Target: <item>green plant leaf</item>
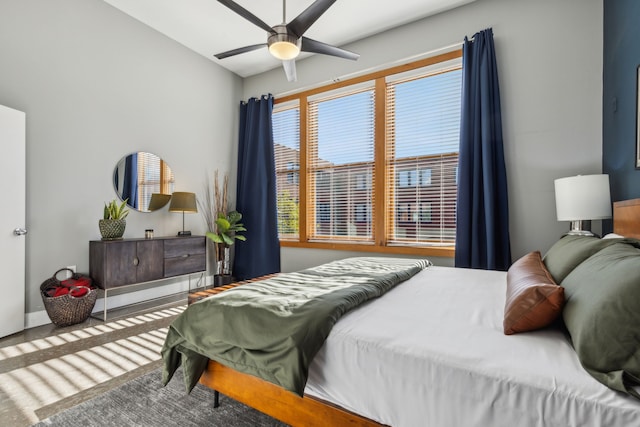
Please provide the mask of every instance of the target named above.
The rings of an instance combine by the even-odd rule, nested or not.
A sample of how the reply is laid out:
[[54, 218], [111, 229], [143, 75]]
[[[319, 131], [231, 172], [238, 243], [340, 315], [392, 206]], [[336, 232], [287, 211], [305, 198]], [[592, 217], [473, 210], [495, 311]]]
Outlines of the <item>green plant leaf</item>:
[[235, 235], [234, 238], [242, 241], [246, 241], [247, 240], [245, 236], [239, 235]]
[[235, 223], [239, 222], [242, 218], [242, 214], [236, 211], [233, 211], [229, 213], [227, 217], [230, 223]]
[[234, 244], [234, 239], [229, 236], [225, 234], [221, 234], [221, 236], [225, 243], [230, 246]]
[[231, 225], [229, 221], [223, 217], [219, 217], [216, 221], [216, 225], [218, 226], [218, 230], [220, 234], [226, 233], [229, 229]]
[[129, 211], [126, 207], [127, 200], [129, 199], [125, 199], [119, 206], [115, 199], [105, 204], [103, 215], [103, 219], [124, 219], [128, 215]]
[[217, 234], [211, 232], [207, 232], [206, 235], [206, 237], [216, 243], [224, 243], [221, 237]]
[[124, 219], [129, 214], [129, 210], [126, 207], [127, 201], [128, 203], [128, 198], [123, 201], [118, 210], [118, 218], [120, 219]]

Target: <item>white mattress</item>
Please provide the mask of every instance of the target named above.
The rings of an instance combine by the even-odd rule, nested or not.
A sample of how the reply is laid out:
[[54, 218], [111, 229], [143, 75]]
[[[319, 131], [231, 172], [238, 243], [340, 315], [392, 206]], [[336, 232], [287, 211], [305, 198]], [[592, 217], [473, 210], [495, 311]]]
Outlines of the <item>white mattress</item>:
[[318, 397], [384, 424], [396, 427], [435, 426], [449, 427], [458, 426], [640, 426], [640, 402], [601, 385], [583, 369], [568, 339], [560, 330], [551, 329], [507, 336], [502, 331], [507, 273], [432, 266], [384, 295], [346, 314], [334, 327], [323, 347], [312, 363], [305, 393]]

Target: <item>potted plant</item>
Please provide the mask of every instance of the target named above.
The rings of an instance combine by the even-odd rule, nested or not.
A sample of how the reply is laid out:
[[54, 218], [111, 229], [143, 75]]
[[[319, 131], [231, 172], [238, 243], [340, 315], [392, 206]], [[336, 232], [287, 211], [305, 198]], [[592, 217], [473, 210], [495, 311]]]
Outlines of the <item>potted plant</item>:
[[214, 176], [214, 187], [212, 191], [208, 180], [205, 185], [205, 196], [197, 199], [208, 229], [206, 236], [213, 247], [210, 252], [214, 257], [210, 263], [213, 273], [213, 281], [215, 286], [227, 284], [232, 281], [230, 261], [230, 247], [238, 240], [246, 241], [246, 237], [239, 233], [247, 230], [241, 222], [242, 214], [234, 210], [229, 211], [227, 198], [228, 176], [224, 176], [223, 185], [219, 183], [218, 170]]
[[[246, 241], [246, 237], [237, 233], [247, 230], [240, 221], [243, 215], [236, 211], [232, 211], [227, 214], [220, 212], [215, 222], [216, 226], [216, 232], [207, 232], [206, 236], [216, 244], [218, 253], [217, 258], [219, 275], [226, 276], [231, 276], [230, 261], [230, 247], [234, 244], [236, 240]], [[217, 280], [224, 284], [229, 281], [223, 277]]]
[[103, 214], [103, 219], [99, 219], [99, 228], [102, 236], [102, 240], [113, 240], [122, 239], [126, 226], [126, 221], [125, 219], [129, 212], [129, 208], [126, 208], [127, 198], [120, 205], [115, 199], [110, 202], [105, 204]]

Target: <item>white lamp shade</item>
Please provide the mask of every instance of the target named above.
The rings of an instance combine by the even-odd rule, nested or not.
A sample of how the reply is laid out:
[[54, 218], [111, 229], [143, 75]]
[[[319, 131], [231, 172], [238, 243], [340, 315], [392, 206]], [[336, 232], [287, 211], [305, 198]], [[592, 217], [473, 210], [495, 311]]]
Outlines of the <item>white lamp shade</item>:
[[600, 174], [601, 175], [582, 175], [557, 179], [555, 181], [555, 194], [557, 217], [558, 221], [567, 221], [590, 220], [610, 218], [612, 214], [610, 195], [609, 176]]

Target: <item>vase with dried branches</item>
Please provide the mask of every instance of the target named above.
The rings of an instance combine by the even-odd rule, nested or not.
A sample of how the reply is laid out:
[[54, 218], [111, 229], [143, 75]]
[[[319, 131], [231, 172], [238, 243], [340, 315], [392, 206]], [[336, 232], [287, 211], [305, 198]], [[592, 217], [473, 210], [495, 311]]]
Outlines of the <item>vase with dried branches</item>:
[[230, 281], [231, 274], [230, 259], [230, 247], [238, 240], [246, 241], [245, 236], [239, 234], [247, 230], [241, 222], [242, 215], [235, 210], [229, 211], [228, 202], [228, 174], [224, 175], [222, 184], [220, 184], [219, 175], [217, 169], [214, 174], [213, 189], [208, 179], [205, 183], [205, 196], [198, 200], [199, 205], [207, 226], [207, 236], [212, 247], [215, 257], [212, 261], [214, 277], [214, 284], [225, 284]]

